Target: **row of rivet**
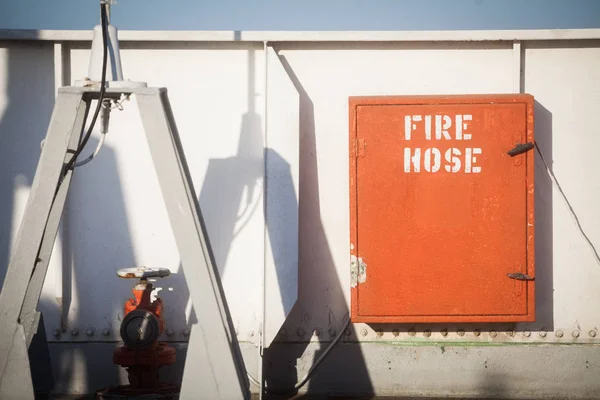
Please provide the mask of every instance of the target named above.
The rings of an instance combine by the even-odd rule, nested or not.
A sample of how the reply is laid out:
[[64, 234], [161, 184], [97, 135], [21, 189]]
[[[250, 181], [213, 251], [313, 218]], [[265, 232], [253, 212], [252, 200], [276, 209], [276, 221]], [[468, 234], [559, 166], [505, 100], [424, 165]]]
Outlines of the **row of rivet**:
[[[298, 328], [296, 331], [296, 336], [300, 337], [304, 337], [306, 335], [306, 331], [302, 328]], [[311, 336], [317, 337], [321, 337], [321, 332], [318, 328], [313, 330]], [[337, 335], [337, 331], [333, 328], [328, 330], [328, 333], [330, 337], [334, 337]], [[287, 337], [287, 332], [284, 328], [279, 331], [279, 336], [283, 337]], [[346, 329], [344, 333], [348, 337], [351, 333], [350, 329]], [[254, 333], [252, 331], [251, 336], [254, 336]]]
[[[564, 334], [563, 330], [557, 330], [554, 335], [558, 338], [562, 338]], [[508, 329], [505, 333], [509, 337], [515, 337], [516, 332]], [[576, 338], [580, 337], [581, 333], [579, 330], [574, 330], [571, 337]], [[489, 336], [493, 338], [497, 337], [498, 332], [494, 330], [489, 330]], [[597, 336], [597, 331], [593, 329], [588, 332], [588, 335], [593, 338]], [[423, 337], [431, 337], [432, 333], [430, 330], [423, 330]], [[449, 333], [447, 329], [443, 329], [439, 332], [443, 337], [447, 337]], [[547, 338], [547, 331], [540, 331], [538, 334], [540, 338]], [[460, 329], [455, 332], [460, 337], [465, 337], [465, 331]], [[414, 330], [409, 330], [407, 334], [411, 337], [415, 337], [418, 333]], [[362, 328], [360, 332], [361, 336], [366, 337], [368, 333], [367, 329]], [[523, 336], [527, 338], [531, 337], [531, 331], [522, 331]], [[478, 337], [482, 334], [481, 330], [474, 330], [472, 335]], [[379, 330], [375, 332], [377, 337], [383, 337], [383, 331]], [[393, 329], [392, 333], [394, 337], [399, 337], [400, 332]]]
[[[93, 337], [95, 334], [95, 329], [91, 328], [90, 328], [85, 331], [85, 332], [88, 337]], [[61, 335], [61, 331], [58, 329], [54, 329], [52, 333], [54, 337], [58, 338]], [[102, 332], [103, 337], [104, 336], [110, 336], [111, 332], [110, 328], [105, 328]], [[71, 331], [71, 335], [74, 336], [78, 336], [80, 332], [80, 330], [76, 328]]]
[[[307, 334], [304, 329], [298, 328], [295, 334], [299, 337], [303, 337]], [[86, 330], [87, 337], [94, 337], [95, 331], [92, 327]], [[110, 336], [111, 331], [108, 327], [102, 330], [102, 336]], [[168, 337], [175, 336], [175, 331], [168, 328], [165, 332]], [[433, 331], [429, 330], [424, 330], [422, 334], [427, 338], [431, 337]], [[190, 329], [186, 328], [182, 330], [182, 335], [187, 338], [190, 334]], [[360, 331], [360, 335], [364, 337], [368, 336], [368, 330], [363, 327]], [[334, 329], [329, 329], [328, 333], [330, 337], [335, 337], [338, 332]], [[554, 337], [561, 338], [564, 336], [563, 330], [557, 330]], [[531, 338], [531, 331], [522, 331], [523, 338]], [[53, 336], [57, 338], [61, 335], [60, 329], [53, 329]], [[597, 330], [591, 330], [587, 333], [590, 337], [595, 338], [597, 334]], [[314, 329], [311, 336], [319, 337], [321, 333], [319, 329]], [[455, 332], [460, 337], [464, 337], [466, 333], [464, 330], [460, 329]], [[489, 336], [493, 338], [497, 337], [498, 333], [494, 330], [489, 330]], [[509, 337], [514, 337], [516, 332], [508, 329], [505, 333]], [[74, 329], [70, 332], [72, 336], [79, 336], [80, 329]], [[449, 333], [447, 329], [443, 329], [439, 332], [443, 337], [447, 337]], [[541, 331], [537, 333], [542, 339], [547, 337], [547, 331]], [[475, 330], [471, 333], [477, 338], [482, 334], [481, 330]], [[408, 336], [415, 337], [418, 333], [414, 330], [408, 330]], [[580, 337], [580, 331], [574, 330], [571, 337], [576, 338]], [[382, 337], [384, 333], [381, 329], [375, 332], [377, 337]], [[392, 335], [397, 338], [401, 333], [397, 330], [393, 330]], [[344, 336], [351, 336], [351, 329], [345, 329]], [[280, 330], [280, 336], [286, 337], [287, 333], [285, 329]], [[249, 335], [254, 338], [254, 331]]]
[[[300, 328], [296, 332], [297, 337], [303, 337], [307, 334], [304, 329]], [[517, 332], [508, 329], [505, 333], [507, 337], [516, 337]], [[578, 329], [571, 332], [573, 338], [580, 338], [581, 333]], [[529, 338], [533, 335], [531, 331], [526, 330], [522, 332], [523, 337]], [[427, 338], [431, 337], [433, 331], [429, 330], [424, 330], [422, 334]], [[365, 327], [360, 330], [360, 336], [366, 337], [369, 333]], [[561, 338], [564, 336], [563, 330], [557, 330], [554, 337]], [[596, 330], [593, 329], [588, 332], [589, 337], [595, 338], [597, 334]], [[489, 336], [493, 338], [497, 337], [498, 332], [494, 330], [489, 330]], [[464, 330], [460, 329], [456, 331], [457, 336], [464, 337], [466, 333]], [[447, 329], [443, 329], [439, 332], [443, 337], [447, 337], [449, 333]], [[542, 339], [547, 337], [547, 331], [541, 331], [537, 333]], [[417, 332], [414, 330], [408, 330], [408, 336], [413, 337], [417, 336]], [[477, 329], [471, 333], [476, 337], [481, 336], [482, 331]], [[320, 337], [320, 329], [316, 329], [312, 332], [312, 336]], [[333, 337], [336, 336], [336, 329], [329, 329], [329, 336]], [[279, 333], [281, 337], [287, 337], [287, 331], [283, 328]], [[377, 337], [383, 337], [384, 333], [381, 329], [375, 332]], [[391, 332], [394, 337], [398, 337], [400, 333], [397, 329]], [[349, 328], [343, 333], [347, 336], [350, 336], [351, 332]]]
[[[95, 329], [89, 327], [85, 332], [88, 337], [93, 337], [95, 334]], [[102, 330], [102, 336], [111, 336], [111, 331], [108, 327]], [[53, 329], [52, 335], [56, 338], [60, 337], [61, 333], [60, 329]], [[76, 328], [71, 331], [71, 335], [75, 337], [79, 336], [80, 330]], [[182, 330], [183, 336], [188, 337], [190, 334], [190, 328], [186, 328]], [[172, 337], [176, 333], [171, 329], [167, 329], [165, 332], [167, 336]]]
[[[167, 336], [171, 337], [175, 335], [175, 331], [171, 329], [167, 329], [165, 332]], [[188, 328], [186, 328], [182, 330], [182, 335], [186, 337], [188, 337], [190, 334], [190, 329]]]

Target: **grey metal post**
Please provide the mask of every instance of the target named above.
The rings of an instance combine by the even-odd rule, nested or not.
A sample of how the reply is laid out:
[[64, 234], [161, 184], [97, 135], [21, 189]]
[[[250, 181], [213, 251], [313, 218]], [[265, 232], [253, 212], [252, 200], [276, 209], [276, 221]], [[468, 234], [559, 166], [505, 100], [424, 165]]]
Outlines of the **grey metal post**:
[[[36, 267], [47, 268], [47, 260], [39, 258], [51, 252], [39, 253], [45, 239], [53, 245], [64, 201], [62, 194], [66, 194], [70, 178], [65, 180], [66, 187], [60, 197], [55, 197], [60, 176], [72, 136], [77, 140], [83, 124], [83, 116], [87, 105], [82, 99], [83, 92], [77, 93], [59, 93], [55, 105], [26, 207], [0, 296], [0, 374], [0, 398], [29, 399], [34, 398], [28, 357], [26, 331], [30, 337], [35, 330], [35, 309], [46, 271], [33, 272]], [[26, 313], [25, 327], [21, 320], [21, 314], [26, 297], [29, 298]], [[58, 215], [54, 214], [54, 220], [48, 221], [54, 206]], [[31, 284], [32, 273], [35, 277], [35, 284]], [[32, 311], [31, 304], [35, 303]]]
[[[25, 331], [27, 347], [30, 346], [33, 336], [37, 331], [40, 314], [37, 310], [37, 305], [40, 297], [60, 223], [67, 197], [68, 192], [73, 174], [73, 170], [66, 171], [66, 173], [56, 195], [48, 220], [34, 271], [29, 284], [20, 316], [20, 322], [23, 326]], [[75, 133], [78, 128], [80, 133], [83, 128], [85, 111], [89, 108], [89, 101], [82, 100], [83, 105], [77, 112], [75, 126], [73, 132]], [[63, 163], [69, 162], [78, 146], [81, 134], [72, 134], [69, 143], [68, 150]]]
[[245, 368], [219, 277], [210, 248], [206, 231], [169, 102], [165, 88], [147, 90], [137, 94], [137, 102], [160, 186], [187, 279], [187, 283], [198, 318], [198, 324], [193, 327], [186, 359], [180, 398], [187, 399], [204, 398], [230, 400], [249, 399], [249, 385]]

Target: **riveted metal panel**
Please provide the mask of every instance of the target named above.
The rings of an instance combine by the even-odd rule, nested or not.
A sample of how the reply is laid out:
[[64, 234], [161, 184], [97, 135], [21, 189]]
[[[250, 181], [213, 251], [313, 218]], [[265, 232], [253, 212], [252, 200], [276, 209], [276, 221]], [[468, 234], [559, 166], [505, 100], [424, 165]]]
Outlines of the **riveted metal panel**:
[[[258, 378], [255, 344], [259, 335], [260, 295], [259, 282], [264, 259], [262, 198], [263, 183], [240, 185], [262, 175], [262, 149], [255, 151], [237, 153], [239, 139], [251, 137], [262, 144], [260, 118], [244, 118], [250, 99], [256, 99], [257, 114], [262, 115], [263, 73], [262, 40], [267, 37], [294, 76], [300, 95], [300, 219], [298, 303], [294, 306], [277, 340], [307, 351], [306, 362], [314, 362], [342, 327], [350, 303], [348, 181], [348, 97], [356, 94], [497, 93], [524, 90], [535, 96], [535, 137], [543, 158], [535, 154], [536, 274], [536, 322], [513, 323], [354, 323], [305, 387], [317, 392], [319, 380], [327, 391], [344, 389], [356, 394], [362, 379], [370, 379], [374, 391], [410, 395], [398, 382], [398, 375], [421, 395], [448, 395], [443, 390], [451, 387], [453, 396], [485, 397], [464, 388], [466, 381], [475, 388], [489, 384], [501, 391], [499, 397], [586, 397], [597, 383], [595, 353], [600, 342], [598, 331], [600, 270], [594, 246], [600, 243], [599, 207], [600, 186], [594, 184], [600, 160], [596, 155], [600, 140], [593, 127], [599, 126], [600, 51], [597, 31], [577, 31], [385, 32], [335, 33], [335, 44], [328, 33], [249, 33], [261, 43], [214, 42], [215, 32], [178, 32], [156, 43], [166, 32], [130, 32], [121, 50], [128, 78], [167, 85], [176, 112], [185, 149], [206, 218], [236, 328], [250, 373]], [[57, 389], [72, 391], [86, 383], [94, 390], [109, 383], [93, 383], [117, 373], [109, 351], [99, 351], [103, 358], [86, 353], [117, 342], [123, 302], [131, 295], [131, 283], [114, 277], [117, 268], [135, 265], [169, 267], [174, 274], [160, 282], [168, 309], [167, 330], [160, 340], [186, 342], [197, 314], [189, 298], [189, 289], [161, 201], [159, 188], [152, 172], [134, 97], [120, 111], [111, 113], [111, 131], [99, 156], [75, 175], [64, 229], [59, 236], [40, 303], [56, 368]], [[34, 41], [4, 41], [0, 50], [0, 153], [0, 199], [4, 212], [0, 217], [0, 258], [6, 258], [24, 209], [35, 163], [54, 102], [52, 44]], [[89, 63], [89, 43], [63, 42], [66, 53], [65, 84], [84, 75]], [[437, 347], [437, 356], [426, 362], [419, 351], [426, 343]], [[471, 357], [480, 354], [491, 357], [497, 352], [503, 359], [485, 365]], [[224, 32], [218, 36], [249, 41], [248, 33]], [[55, 32], [35, 32], [39, 40], [57, 40]], [[72, 32], [61, 34], [60, 40], [90, 40]], [[288, 364], [275, 363], [278, 373], [288, 376]], [[468, 376], [454, 374], [474, 366], [482, 368]], [[298, 362], [298, 376], [303, 377], [310, 365]], [[487, 379], [496, 363], [501, 380]], [[450, 360], [453, 343], [465, 351]], [[338, 373], [342, 365], [352, 365], [352, 375]], [[442, 392], [427, 392], [428, 385], [440, 385]], [[521, 52], [515, 51], [514, 40], [521, 40]], [[408, 368], [402, 372], [392, 364], [397, 362]], [[296, 42], [272, 43], [285, 37]], [[252, 48], [258, 53], [250, 65]], [[299, 358], [294, 349], [290, 363]], [[428, 379], [435, 367], [436, 380]]]
[[451, 96], [399, 96], [350, 98], [351, 231], [352, 307], [353, 322], [487, 322], [534, 321], [533, 202], [533, 97], [529, 95], [455, 95]]

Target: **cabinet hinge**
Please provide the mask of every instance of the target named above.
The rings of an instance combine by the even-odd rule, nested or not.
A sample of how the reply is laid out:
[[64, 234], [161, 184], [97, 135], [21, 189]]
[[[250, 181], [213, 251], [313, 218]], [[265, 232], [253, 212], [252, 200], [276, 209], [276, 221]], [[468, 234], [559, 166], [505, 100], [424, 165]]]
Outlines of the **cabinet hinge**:
[[363, 157], [364, 157], [365, 153], [365, 141], [366, 140], [358, 138], [360, 139], [355, 139], [354, 144], [354, 156], [358, 158]]

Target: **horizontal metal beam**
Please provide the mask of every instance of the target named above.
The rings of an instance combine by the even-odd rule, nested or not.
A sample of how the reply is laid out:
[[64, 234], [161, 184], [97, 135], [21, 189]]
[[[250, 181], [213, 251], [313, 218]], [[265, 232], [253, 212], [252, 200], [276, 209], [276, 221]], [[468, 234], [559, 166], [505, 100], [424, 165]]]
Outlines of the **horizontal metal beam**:
[[[385, 396], [446, 397], [450, 394], [455, 397], [519, 399], [541, 399], [554, 398], [587, 399], [600, 397], [600, 345], [467, 346], [442, 343], [412, 346], [383, 343], [339, 343], [328, 355], [301, 392], [308, 390], [314, 395], [336, 394], [348, 398], [361, 395], [368, 398], [372, 394]], [[106, 355], [113, 351], [115, 343], [84, 344], [80, 343], [49, 344], [54, 371], [69, 371], [58, 376], [55, 386], [56, 393], [88, 393], [103, 387], [127, 382], [123, 369], [119, 370]], [[266, 366], [265, 376], [272, 387], [280, 389], [289, 388], [304, 376], [324, 350], [324, 345], [316, 343], [280, 344], [273, 348], [273, 364]], [[179, 382], [187, 356], [187, 344], [172, 344], [177, 350], [177, 360], [175, 365], [161, 372], [161, 378], [166, 382]], [[246, 365], [251, 375], [257, 377], [257, 352], [253, 343], [242, 343], [241, 348]], [[257, 393], [257, 386], [252, 386], [252, 392]]]
[[[273, 42], [401, 42], [494, 41], [535, 41], [558, 40], [579, 40], [600, 39], [600, 29], [553, 29], [549, 30], [484, 30], [462, 31], [137, 31], [119, 30], [119, 41], [145, 41], [168, 42], [172, 41], [211, 42], [261, 42], [265, 41]], [[92, 41], [92, 30], [24, 30], [0, 29], [0, 40], [36, 40], [59, 41]]]

